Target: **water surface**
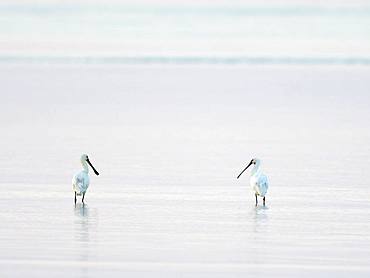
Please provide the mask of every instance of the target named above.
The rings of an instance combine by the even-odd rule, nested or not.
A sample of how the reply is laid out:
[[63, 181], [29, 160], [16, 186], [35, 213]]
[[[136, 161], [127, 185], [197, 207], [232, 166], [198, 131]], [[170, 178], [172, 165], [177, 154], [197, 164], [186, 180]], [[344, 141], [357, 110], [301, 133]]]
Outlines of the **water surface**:
[[[111, 277], [162, 277], [166, 275], [189, 277], [287, 277], [369, 276], [370, 252], [370, 190], [367, 183], [369, 161], [369, 67], [304, 67], [126, 66], [29, 66], [12, 65], [0, 67], [1, 100], [0, 123], [2, 131], [0, 143], [0, 246], [0, 272], [2, 277], [100, 277], [104, 275]], [[235, 178], [253, 156], [261, 158], [263, 169], [270, 178], [271, 187], [267, 199], [267, 207], [254, 207], [254, 197], [248, 185], [248, 172], [239, 181]], [[86, 152], [101, 175], [93, 178], [86, 198], [87, 206], [74, 205], [70, 178], [80, 168], [79, 155]]]

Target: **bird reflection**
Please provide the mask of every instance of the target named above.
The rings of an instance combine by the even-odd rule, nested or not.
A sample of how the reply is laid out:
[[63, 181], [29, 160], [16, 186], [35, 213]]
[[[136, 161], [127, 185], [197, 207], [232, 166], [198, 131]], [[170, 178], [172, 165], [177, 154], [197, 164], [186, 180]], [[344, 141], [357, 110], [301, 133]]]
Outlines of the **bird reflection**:
[[269, 221], [268, 211], [268, 207], [262, 206], [257, 206], [259, 207], [255, 207], [252, 212], [253, 213], [254, 227], [254, 231], [258, 233], [262, 233], [266, 232], [268, 223]]
[[80, 203], [75, 205], [75, 209], [74, 211], [76, 216], [80, 216], [80, 217], [88, 219], [89, 209], [87, 205], [82, 203]]
[[268, 249], [264, 248], [265, 244], [269, 239], [269, 220], [268, 207], [259, 206], [251, 209], [250, 213], [249, 213], [251, 221], [251, 228], [248, 241], [251, 244], [250, 249], [253, 255], [249, 259], [251, 263], [256, 264], [263, 264], [267, 255], [268, 255]]
[[87, 262], [89, 262], [89, 255], [91, 251], [90, 234], [91, 223], [89, 207], [85, 204], [76, 204], [74, 208], [75, 220], [74, 218], [75, 236], [75, 242], [77, 245], [76, 260], [81, 263], [79, 269], [79, 277], [84, 278], [89, 276], [89, 271]]

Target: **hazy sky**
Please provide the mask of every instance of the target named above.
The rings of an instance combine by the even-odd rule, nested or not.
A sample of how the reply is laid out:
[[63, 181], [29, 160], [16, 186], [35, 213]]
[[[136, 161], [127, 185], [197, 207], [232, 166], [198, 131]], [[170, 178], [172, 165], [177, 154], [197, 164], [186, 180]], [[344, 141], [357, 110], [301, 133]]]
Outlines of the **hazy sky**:
[[370, 0], [354, 0], [350, 1], [346, 0], [316, 0], [318, 1], [310, 0], [259, 0], [261, 1], [253, 0], [185, 0], [187, 1], [181, 0], [10, 0], [12, 1], [6, 0], [8, 1], [2, 1], [2, 5], [4, 2], [13, 3], [25, 3], [29, 4], [46, 3], [64, 3], [62, 4], [71, 3], [73, 4], [78, 3], [149, 3], [147, 4], [156, 3], [178, 3], [185, 4], [189, 3], [194, 4], [204, 3], [211, 4], [220, 4], [218, 3], [227, 4], [273, 4], [271, 5], [280, 4], [319, 4], [324, 5], [328, 4], [333, 5], [341, 5], [370, 4]]
[[67, 1], [47, 0], [30, 1], [22, 0], [0, 2], [0, 57], [47, 56], [118, 56], [122, 57], [133, 56], [220, 56], [255, 57], [262, 56], [285, 57], [356, 57], [365, 58], [370, 57], [370, 1], [359, 0], [355, 1], [341, 1], [337, 0], [317, 1], [300, 0], [294, 1], [249, 1], [203, 0], [199, 1], [161, 0], [110, 0], [106, 1], [90, 0]]

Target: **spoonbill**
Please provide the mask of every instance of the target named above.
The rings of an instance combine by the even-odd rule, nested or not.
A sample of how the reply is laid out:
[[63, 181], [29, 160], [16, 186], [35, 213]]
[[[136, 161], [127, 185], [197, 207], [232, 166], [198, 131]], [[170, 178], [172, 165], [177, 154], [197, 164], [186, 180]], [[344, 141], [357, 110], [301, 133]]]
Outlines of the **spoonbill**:
[[254, 192], [255, 192], [256, 206], [258, 205], [258, 201], [257, 196], [259, 196], [263, 198], [263, 204], [265, 207], [265, 196], [267, 192], [269, 186], [267, 176], [261, 172], [260, 167], [260, 160], [256, 158], [253, 158], [249, 163], [245, 169], [238, 175], [237, 180], [241, 176], [246, 169], [253, 164], [254, 166], [251, 172], [250, 183], [251, 186]]
[[88, 165], [91, 167], [96, 175], [99, 175], [98, 171], [97, 171], [91, 163], [88, 157], [88, 155], [84, 154], [83, 154], [80, 159], [81, 163], [83, 167], [83, 170], [78, 173], [73, 177], [72, 182], [73, 189], [75, 194], [75, 198], [74, 201], [76, 205], [77, 199], [77, 194], [78, 196], [82, 195], [82, 203], [84, 203], [84, 200], [85, 194], [88, 188], [90, 181], [89, 174], [88, 176], [89, 170]]

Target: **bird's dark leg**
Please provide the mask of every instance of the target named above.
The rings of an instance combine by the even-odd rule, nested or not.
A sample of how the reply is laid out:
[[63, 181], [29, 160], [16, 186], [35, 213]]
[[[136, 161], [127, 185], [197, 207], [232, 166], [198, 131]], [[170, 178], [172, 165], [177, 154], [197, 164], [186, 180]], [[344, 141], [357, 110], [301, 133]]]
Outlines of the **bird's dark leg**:
[[82, 199], [82, 203], [84, 204], [84, 201], [85, 193], [84, 191]]
[[77, 195], [75, 191], [74, 203], [76, 204], [77, 200]]
[[258, 203], [257, 194], [255, 194], [255, 198], [256, 202], [255, 206], [257, 207]]
[[265, 206], [265, 197], [263, 197], [263, 206]]

